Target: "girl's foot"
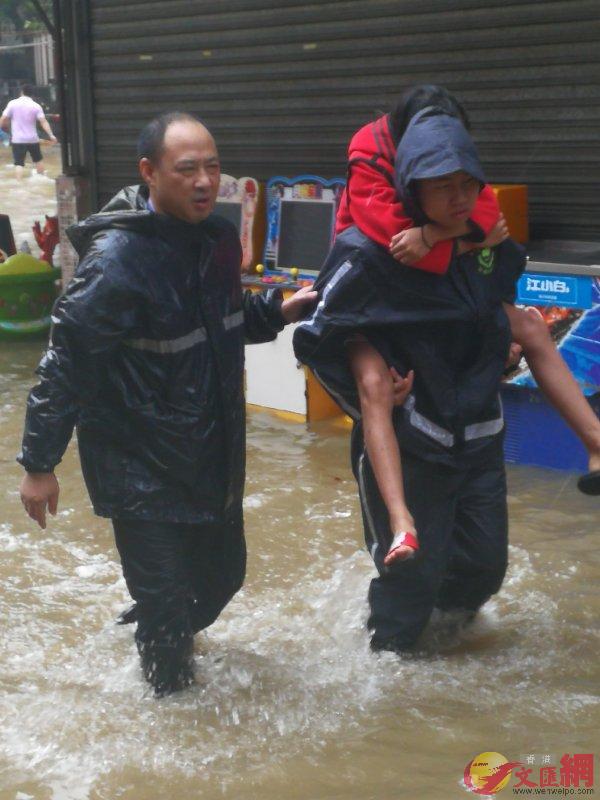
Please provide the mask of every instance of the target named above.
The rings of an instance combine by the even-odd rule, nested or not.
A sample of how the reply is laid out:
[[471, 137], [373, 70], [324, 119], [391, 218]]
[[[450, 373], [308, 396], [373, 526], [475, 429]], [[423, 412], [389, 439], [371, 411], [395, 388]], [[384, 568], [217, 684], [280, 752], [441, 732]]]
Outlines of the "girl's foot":
[[588, 468], [590, 470], [580, 477], [577, 485], [580, 491], [589, 495], [600, 495], [600, 452], [594, 451], [590, 453]]
[[590, 472], [600, 471], [600, 448], [598, 449], [589, 451], [589, 455], [588, 468]]
[[397, 561], [405, 561], [414, 557], [419, 548], [419, 544], [416, 536], [416, 532], [404, 531], [395, 534], [389, 549], [384, 559], [384, 563], [387, 567]]
[[593, 470], [580, 477], [577, 484], [578, 488], [582, 493], [596, 496], [600, 495], [600, 469], [596, 470]]

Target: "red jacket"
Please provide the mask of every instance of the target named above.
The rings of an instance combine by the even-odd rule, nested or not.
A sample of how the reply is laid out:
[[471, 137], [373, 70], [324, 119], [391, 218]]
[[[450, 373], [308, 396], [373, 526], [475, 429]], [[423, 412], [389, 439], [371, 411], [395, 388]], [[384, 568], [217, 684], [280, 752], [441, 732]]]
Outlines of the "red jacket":
[[[340, 202], [336, 222], [336, 234], [354, 224], [366, 235], [387, 249], [393, 236], [403, 230], [414, 226], [413, 220], [405, 214], [404, 207], [397, 195], [394, 184], [394, 168], [395, 148], [389, 126], [389, 116], [385, 115], [359, 129], [350, 142], [348, 153], [348, 181]], [[487, 184], [481, 191], [470, 219], [486, 237], [498, 221], [500, 210], [493, 190]], [[437, 242], [422, 259], [414, 264], [415, 268], [439, 274], [445, 273], [449, 265], [453, 249], [453, 240]]]

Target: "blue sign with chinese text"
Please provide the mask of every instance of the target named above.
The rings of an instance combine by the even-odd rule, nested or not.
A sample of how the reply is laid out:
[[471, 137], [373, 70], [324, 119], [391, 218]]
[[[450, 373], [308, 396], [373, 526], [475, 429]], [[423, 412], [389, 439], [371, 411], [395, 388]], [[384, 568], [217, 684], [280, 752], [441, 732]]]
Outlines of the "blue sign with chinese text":
[[[572, 276], [526, 273], [520, 280], [517, 303], [539, 306], [561, 354], [586, 395], [591, 396], [600, 393], [600, 277], [586, 276]], [[536, 385], [525, 361], [521, 361], [519, 373], [510, 378], [510, 383], [532, 387]]]
[[592, 305], [592, 278], [587, 276], [573, 276], [549, 274], [526, 273], [522, 275], [518, 283], [517, 303], [539, 305], [553, 305], [570, 308], [589, 309]]

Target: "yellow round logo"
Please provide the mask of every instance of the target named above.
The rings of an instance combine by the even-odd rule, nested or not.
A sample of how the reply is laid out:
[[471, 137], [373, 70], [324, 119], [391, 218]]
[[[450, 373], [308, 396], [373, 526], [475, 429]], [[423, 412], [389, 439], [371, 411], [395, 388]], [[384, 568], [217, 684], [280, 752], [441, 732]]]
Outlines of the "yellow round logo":
[[497, 793], [506, 786], [515, 767], [520, 766], [520, 762], [509, 762], [502, 754], [495, 752], [484, 752], [469, 762], [465, 768], [464, 777], [465, 786], [473, 793], [481, 795], [488, 795]]

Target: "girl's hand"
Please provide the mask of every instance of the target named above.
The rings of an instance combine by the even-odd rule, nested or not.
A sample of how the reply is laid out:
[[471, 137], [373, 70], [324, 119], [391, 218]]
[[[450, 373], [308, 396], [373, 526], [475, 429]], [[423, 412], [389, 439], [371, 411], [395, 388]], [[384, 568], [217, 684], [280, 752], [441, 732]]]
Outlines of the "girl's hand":
[[500, 213], [500, 216], [496, 224], [482, 243], [475, 244], [475, 248], [491, 248], [496, 246], [509, 237], [509, 233], [506, 221], [502, 213]]
[[397, 260], [408, 265], [412, 265], [422, 259], [428, 253], [431, 248], [425, 244], [422, 234], [422, 229], [419, 227], [407, 229], [393, 236], [391, 240], [389, 249], [392, 256]]

